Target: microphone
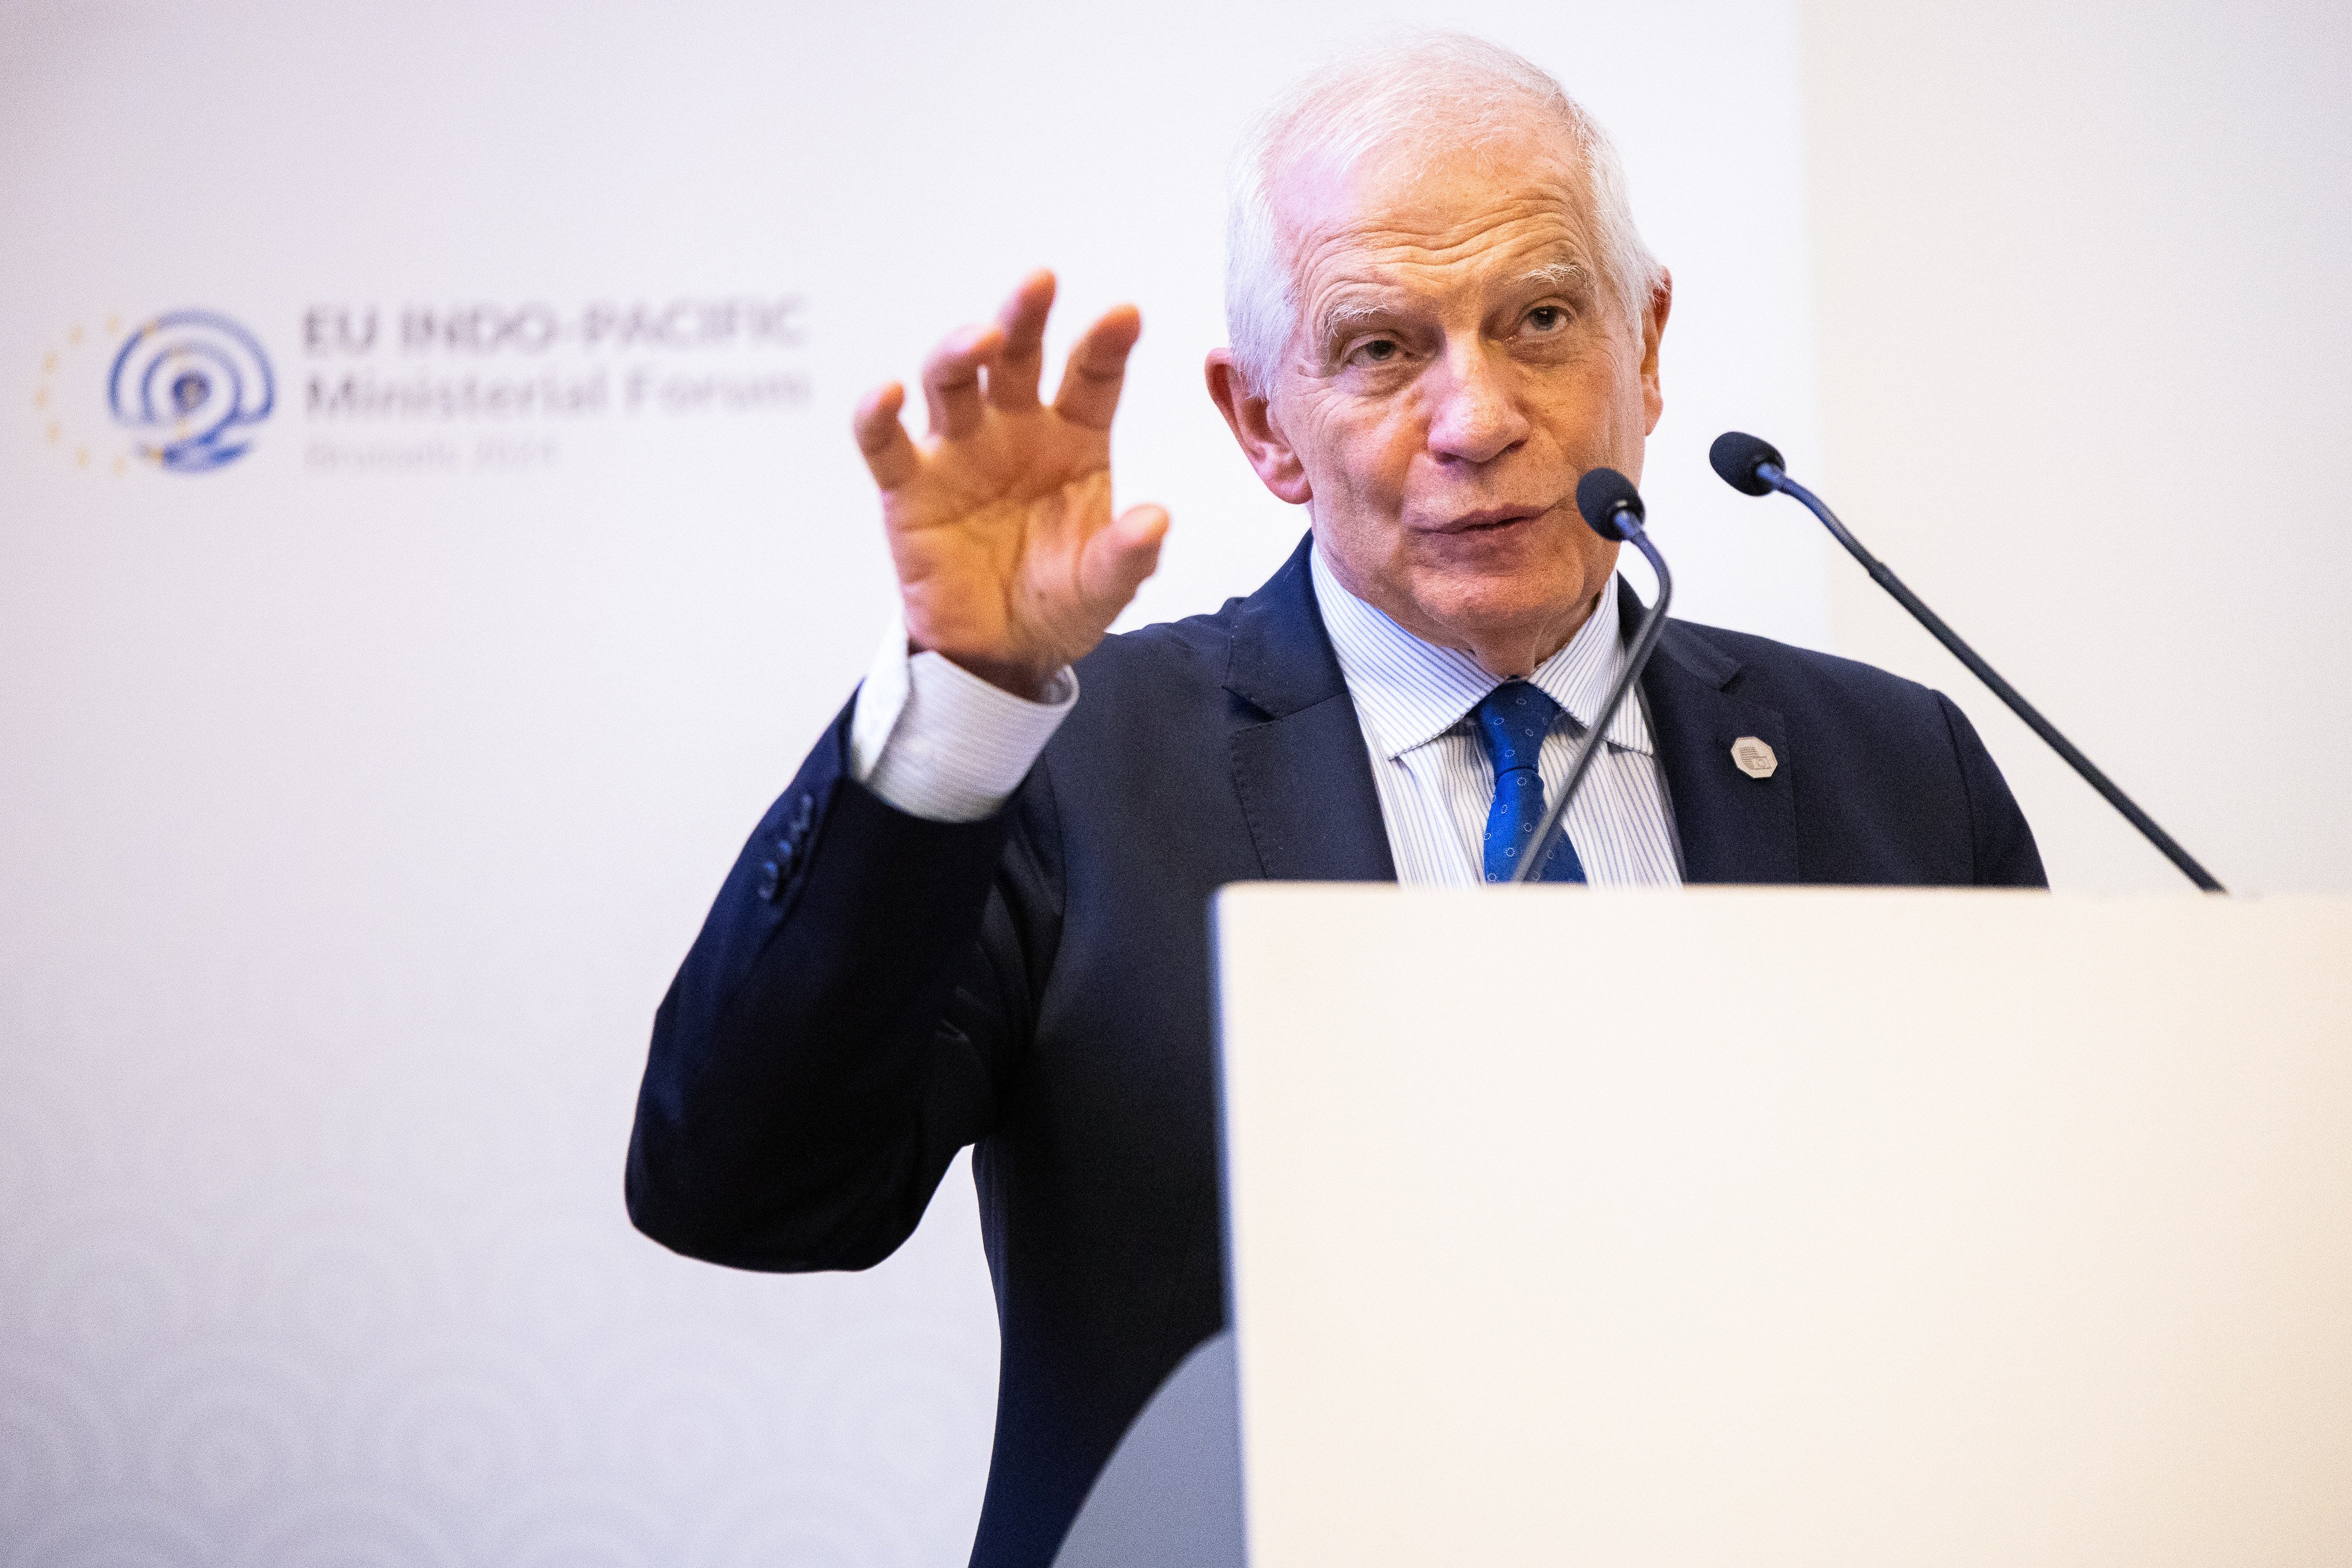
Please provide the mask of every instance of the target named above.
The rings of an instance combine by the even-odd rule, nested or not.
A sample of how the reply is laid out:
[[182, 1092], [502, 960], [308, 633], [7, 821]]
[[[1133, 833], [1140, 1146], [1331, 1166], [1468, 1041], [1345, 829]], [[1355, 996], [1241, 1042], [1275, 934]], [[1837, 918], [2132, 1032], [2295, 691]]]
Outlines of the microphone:
[[2219, 894], [2227, 890], [1961, 639], [1889, 570], [1863, 546], [1817, 496], [1787, 476], [1782, 456], [1769, 442], [1736, 430], [1721, 434], [1710, 447], [1709, 464], [1725, 482], [1744, 494], [1761, 497], [1776, 490], [1791, 497], [1811, 510], [1879, 586], [1894, 598], [2200, 890]]
[[1534, 880], [1554, 849], [1568, 810], [1598, 755], [1611, 723], [1645, 667], [1661, 635], [1673, 589], [1671, 571], [1643, 528], [1646, 510], [1634, 485], [1620, 472], [1603, 466], [1585, 473], [1576, 489], [1577, 507], [1589, 527], [1605, 539], [1632, 543], [1646, 558], [1657, 577], [1658, 593], [1641, 621], [1631, 649], [1601, 708], [1580, 740], [1558, 798], [1550, 803], [1525, 854], [1520, 858], [1509, 880], [1515, 884]]

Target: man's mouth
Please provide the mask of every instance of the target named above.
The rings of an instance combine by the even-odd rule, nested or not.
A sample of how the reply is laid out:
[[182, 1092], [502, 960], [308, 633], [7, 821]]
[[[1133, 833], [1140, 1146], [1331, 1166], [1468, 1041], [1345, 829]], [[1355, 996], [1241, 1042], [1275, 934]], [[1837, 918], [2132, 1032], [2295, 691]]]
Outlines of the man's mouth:
[[1432, 528], [1429, 531], [1445, 534], [1464, 534], [1496, 530], [1542, 517], [1550, 508], [1536, 507], [1487, 508], [1464, 513]]

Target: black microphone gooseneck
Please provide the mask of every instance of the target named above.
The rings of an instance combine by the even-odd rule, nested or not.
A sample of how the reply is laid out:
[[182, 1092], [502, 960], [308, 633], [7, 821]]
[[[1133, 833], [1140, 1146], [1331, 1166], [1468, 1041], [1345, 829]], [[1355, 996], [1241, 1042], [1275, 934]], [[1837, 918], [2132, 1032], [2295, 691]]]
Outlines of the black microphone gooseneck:
[[1710, 449], [1710, 463], [1720, 477], [1741, 493], [1759, 497], [1776, 490], [1791, 497], [1811, 510], [1871, 577], [2031, 727], [2087, 782], [2203, 892], [2226, 893], [2226, 889], [1979, 656], [1886, 567], [1864, 547], [1819, 497], [1787, 475], [1781, 455], [1767, 442], [1738, 431], [1720, 434]]
[[[1580, 788], [1617, 713], [1649, 661], [1661, 634], [1673, 590], [1672, 576], [1664, 559], [1643, 530], [1645, 509], [1634, 484], [1614, 469], [1598, 468], [1582, 475], [1576, 490], [1577, 507], [1587, 524], [1605, 539], [1632, 542], [1650, 563], [1657, 578], [1658, 595], [1643, 615], [1630, 651], [1601, 706], [1580, 738], [1560, 791], [1549, 807], [1525, 854], [1513, 870], [1511, 883], [1535, 881], [1554, 846], [1569, 807]], [[1613, 580], [1602, 591], [1615, 592]]]

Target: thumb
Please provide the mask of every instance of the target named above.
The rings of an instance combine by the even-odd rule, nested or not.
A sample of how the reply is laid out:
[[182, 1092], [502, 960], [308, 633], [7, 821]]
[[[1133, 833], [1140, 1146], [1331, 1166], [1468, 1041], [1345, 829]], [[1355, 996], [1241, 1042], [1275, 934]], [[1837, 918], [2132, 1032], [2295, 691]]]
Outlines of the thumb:
[[1156, 505], [1145, 504], [1132, 507], [1097, 532], [1085, 546], [1079, 564], [1080, 585], [1088, 599], [1115, 612], [1128, 603], [1142, 582], [1156, 570], [1161, 545], [1171, 523], [1168, 512]]

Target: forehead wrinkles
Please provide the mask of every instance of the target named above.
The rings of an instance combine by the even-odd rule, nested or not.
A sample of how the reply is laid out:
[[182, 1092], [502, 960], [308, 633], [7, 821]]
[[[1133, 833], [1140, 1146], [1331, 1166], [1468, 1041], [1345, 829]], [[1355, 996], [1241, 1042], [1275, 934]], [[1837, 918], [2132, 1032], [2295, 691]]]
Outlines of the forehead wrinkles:
[[1397, 289], [1516, 280], [1532, 275], [1553, 274], [1559, 287], [1571, 282], [1560, 273], [1573, 271], [1589, 283], [1594, 273], [1580, 225], [1556, 202], [1529, 198], [1430, 232], [1395, 225], [1384, 216], [1306, 237], [1296, 258], [1303, 324], [1318, 336], [1337, 322], [1366, 313], [1374, 297]]
[[1387, 215], [1326, 228], [1301, 237], [1293, 257], [1302, 281], [1311, 288], [1325, 283], [1327, 274], [1348, 273], [1368, 275], [1388, 267], [1438, 268], [1497, 258], [1523, 257], [1534, 252], [1570, 252], [1579, 261], [1587, 256], [1581, 227], [1559, 204], [1531, 199], [1509, 204], [1434, 231], [1397, 223]]

